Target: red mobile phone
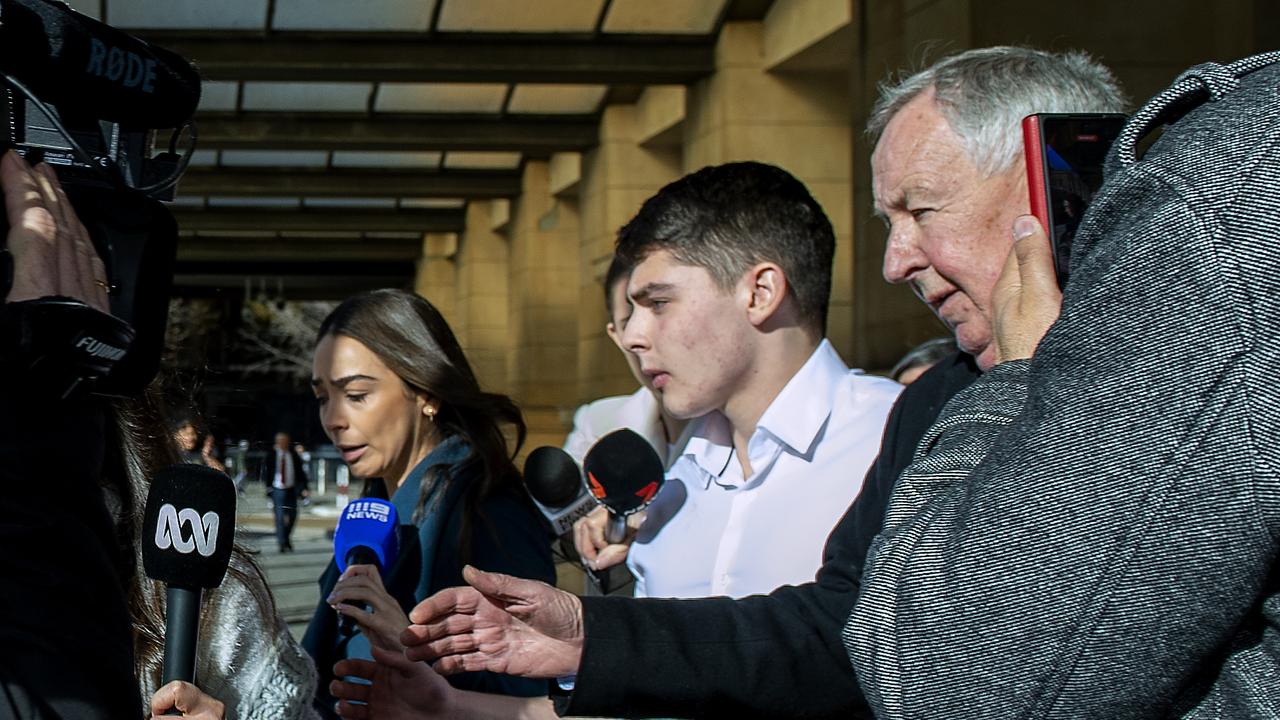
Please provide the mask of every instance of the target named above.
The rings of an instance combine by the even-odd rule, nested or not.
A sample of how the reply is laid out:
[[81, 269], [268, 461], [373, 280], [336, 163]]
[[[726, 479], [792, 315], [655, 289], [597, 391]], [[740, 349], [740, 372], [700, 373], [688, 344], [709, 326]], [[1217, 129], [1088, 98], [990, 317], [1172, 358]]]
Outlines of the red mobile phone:
[[1031, 211], [1040, 221], [1050, 238], [1059, 288], [1067, 283], [1071, 246], [1077, 228], [1086, 208], [1103, 182], [1103, 165], [1110, 146], [1118, 135], [1128, 117], [1120, 114], [1038, 114], [1027, 116], [1022, 123]]

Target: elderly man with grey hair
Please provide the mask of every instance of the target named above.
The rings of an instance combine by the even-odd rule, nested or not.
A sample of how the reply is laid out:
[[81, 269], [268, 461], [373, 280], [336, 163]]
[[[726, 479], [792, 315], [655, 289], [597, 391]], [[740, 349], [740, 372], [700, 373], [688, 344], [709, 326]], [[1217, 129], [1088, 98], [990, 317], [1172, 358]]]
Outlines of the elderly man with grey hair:
[[859, 496], [828, 539], [824, 564], [814, 582], [743, 599], [654, 600], [602, 597], [580, 599], [547, 586], [491, 574], [470, 572], [471, 587], [448, 590], [418, 605], [411, 617], [409, 659], [434, 659], [441, 672], [484, 669], [534, 677], [577, 676], [557, 708], [572, 715], [787, 717], [870, 717], [841, 634], [859, 593], [867, 548], [880, 528], [887, 500], [899, 472], [911, 461], [918, 441], [948, 398], [994, 364], [992, 341], [992, 291], [1012, 244], [1012, 221], [1029, 210], [1019, 131], [1022, 116], [1039, 112], [1119, 111], [1126, 102], [1108, 70], [1081, 53], [1053, 54], [1023, 48], [999, 47], [970, 51], [948, 58], [883, 90], [868, 129], [879, 139], [872, 161], [876, 211], [891, 227], [883, 271], [888, 281], [908, 283], [954, 333], [963, 351], [940, 363], [902, 394], [889, 420], [879, 456]]

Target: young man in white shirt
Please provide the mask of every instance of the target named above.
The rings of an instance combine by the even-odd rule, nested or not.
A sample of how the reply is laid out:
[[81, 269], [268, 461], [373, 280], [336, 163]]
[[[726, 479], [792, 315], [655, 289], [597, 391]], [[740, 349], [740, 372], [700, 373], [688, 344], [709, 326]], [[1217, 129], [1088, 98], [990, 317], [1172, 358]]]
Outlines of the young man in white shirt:
[[745, 596], [812, 579], [820, 564], [827, 535], [860, 490], [864, 474], [876, 456], [885, 419], [901, 387], [895, 383], [849, 370], [824, 336], [835, 238], [824, 212], [800, 182], [780, 168], [758, 163], [736, 163], [703, 169], [661, 189], [619, 233], [617, 257], [632, 269], [627, 289], [632, 311], [621, 329], [621, 345], [639, 360], [641, 371], [671, 416], [692, 419], [689, 439], [628, 550], [604, 543], [602, 522], [576, 534], [584, 559], [624, 556], [637, 580], [637, 595], [654, 597]]
[[[606, 308], [610, 318], [605, 331], [623, 353], [630, 369], [641, 387], [629, 395], [606, 397], [581, 405], [575, 413], [573, 427], [562, 448], [580, 464], [591, 447], [604, 435], [621, 428], [631, 429], [646, 439], [663, 460], [664, 467], [669, 467], [681, 453], [688, 438], [686, 431], [688, 420], [675, 418], [665, 411], [648, 378], [640, 372], [638, 358], [622, 348], [620, 333], [631, 311], [626, 294], [629, 267], [616, 256], [608, 268], [604, 281]], [[596, 512], [605, 513], [602, 507]]]

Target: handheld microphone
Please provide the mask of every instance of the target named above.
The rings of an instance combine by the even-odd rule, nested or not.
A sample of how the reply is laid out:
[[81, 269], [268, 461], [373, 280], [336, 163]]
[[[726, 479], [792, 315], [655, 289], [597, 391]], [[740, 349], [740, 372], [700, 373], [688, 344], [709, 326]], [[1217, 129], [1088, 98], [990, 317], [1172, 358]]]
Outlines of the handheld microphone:
[[523, 478], [527, 491], [550, 525], [552, 533], [559, 538], [572, 533], [574, 523], [580, 518], [588, 514], [596, 505], [594, 499], [585, 491], [579, 466], [568, 453], [558, 447], [544, 446], [533, 450], [525, 460]]
[[128, 129], [180, 128], [194, 115], [200, 98], [200, 77], [193, 66], [178, 55], [150, 44], [72, 10], [64, 3], [47, 0], [0, 0], [0, 69], [26, 83], [35, 94], [58, 107], [61, 113], [108, 120]]
[[607, 434], [593, 445], [584, 458], [587, 489], [597, 502], [609, 510], [609, 521], [604, 535], [609, 543], [620, 543], [625, 537], [626, 517], [641, 510], [650, 503], [666, 479], [662, 461], [649, 443], [635, 431], [624, 428]]
[[[375, 565], [381, 575], [393, 565], [398, 554], [398, 518], [394, 505], [384, 500], [373, 498], [365, 498], [349, 503], [340, 517], [334, 535], [335, 558], [340, 574], [353, 564]], [[356, 624], [349, 616], [339, 615], [338, 626], [341, 633], [349, 636], [355, 632]]]
[[166, 625], [162, 684], [174, 680], [195, 681], [194, 672], [201, 590], [218, 587], [226, 573], [233, 545], [236, 495], [233, 481], [224, 473], [199, 465], [183, 464], [163, 468], [152, 481], [145, 508], [142, 543], [144, 571], [149, 578], [166, 584]]

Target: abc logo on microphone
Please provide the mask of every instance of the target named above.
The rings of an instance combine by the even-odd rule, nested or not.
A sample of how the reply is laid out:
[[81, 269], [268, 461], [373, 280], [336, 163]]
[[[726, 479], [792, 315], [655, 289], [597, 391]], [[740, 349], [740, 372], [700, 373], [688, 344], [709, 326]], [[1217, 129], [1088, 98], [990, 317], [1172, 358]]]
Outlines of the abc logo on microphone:
[[230, 559], [235, 523], [235, 483], [224, 473], [200, 465], [175, 465], [163, 469], [153, 478], [144, 516], [143, 535], [143, 560], [147, 576], [172, 586], [190, 588], [213, 588], [221, 583]]
[[[179, 553], [186, 554], [196, 551], [202, 556], [211, 557], [216, 549], [220, 518], [216, 512], [211, 511], [201, 514], [192, 508], [176, 509], [171, 503], [165, 503], [159, 509], [154, 543], [159, 550], [167, 550], [172, 547]], [[183, 535], [182, 525], [187, 525], [189, 538]]]

